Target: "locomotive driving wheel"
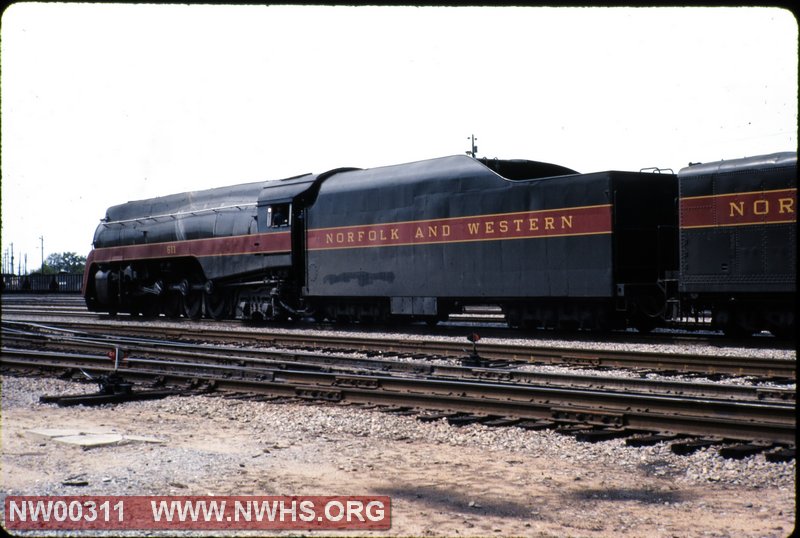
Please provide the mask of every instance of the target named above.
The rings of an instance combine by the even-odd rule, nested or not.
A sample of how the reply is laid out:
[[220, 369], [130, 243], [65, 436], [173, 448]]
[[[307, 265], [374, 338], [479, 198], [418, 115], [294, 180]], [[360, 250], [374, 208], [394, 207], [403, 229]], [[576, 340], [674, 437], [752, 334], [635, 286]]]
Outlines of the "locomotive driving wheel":
[[202, 313], [203, 297], [201, 292], [193, 291], [183, 298], [183, 313], [186, 318], [195, 320], [200, 319]]
[[181, 282], [182, 298], [182, 307], [183, 313], [186, 318], [195, 320], [201, 318], [203, 311], [203, 305], [204, 299], [202, 289], [197, 289], [197, 286], [193, 286], [189, 281], [185, 280]]
[[227, 317], [229, 308], [229, 298], [226, 290], [214, 289], [211, 292], [205, 295], [206, 303], [206, 310], [209, 316], [215, 320], [225, 319]]
[[182, 310], [182, 299], [180, 294], [175, 292], [170, 292], [165, 295], [163, 302], [163, 310], [166, 317], [173, 319], [180, 317]]

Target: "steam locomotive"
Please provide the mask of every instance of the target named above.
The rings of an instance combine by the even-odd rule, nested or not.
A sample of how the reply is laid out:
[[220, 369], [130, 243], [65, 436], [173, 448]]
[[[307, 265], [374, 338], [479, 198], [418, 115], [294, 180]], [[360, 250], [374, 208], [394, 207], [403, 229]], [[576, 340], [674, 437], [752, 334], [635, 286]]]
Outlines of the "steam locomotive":
[[523, 160], [480, 159], [459, 155], [370, 169], [342, 168], [322, 173], [165, 196], [111, 206], [97, 228], [84, 275], [83, 292], [89, 309], [98, 312], [276, 321], [302, 318], [361, 323], [419, 319], [433, 324], [471, 304], [501, 305], [510, 327], [595, 329], [636, 328], [645, 332], [679, 318], [710, 316], [714, 328], [736, 336], [766, 330], [780, 336], [794, 335], [796, 274], [796, 152], [786, 152], [690, 166], [676, 174], [662, 170], [633, 172], [611, 171], [583, 174], [555, 164]]

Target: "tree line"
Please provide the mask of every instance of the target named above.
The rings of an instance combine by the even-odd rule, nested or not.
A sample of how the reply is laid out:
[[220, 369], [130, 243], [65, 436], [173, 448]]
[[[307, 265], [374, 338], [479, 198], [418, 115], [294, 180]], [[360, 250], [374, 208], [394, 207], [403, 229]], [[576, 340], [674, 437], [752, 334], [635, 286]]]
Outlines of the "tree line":
[[47, 256], [42, 267], [38, 273], [43, 274], [56, 274], [61, 272], [74, 273], [81, 273], [85, 270], [86, 256], [81, 256], [74, 252], [64, 252], [62, 253], [54, 253]]

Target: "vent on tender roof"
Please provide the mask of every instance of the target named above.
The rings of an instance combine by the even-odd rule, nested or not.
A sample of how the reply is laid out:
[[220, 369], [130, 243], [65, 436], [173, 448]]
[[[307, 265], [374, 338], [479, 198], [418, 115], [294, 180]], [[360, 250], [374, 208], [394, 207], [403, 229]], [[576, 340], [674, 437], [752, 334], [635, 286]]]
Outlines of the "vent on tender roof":
[[503, 177], [510, 180], [523, 180], [577, 174], [576, 171], [562, 166], [553, 164], [526, 160], [508, 160], [481, 158], [477, 160]]

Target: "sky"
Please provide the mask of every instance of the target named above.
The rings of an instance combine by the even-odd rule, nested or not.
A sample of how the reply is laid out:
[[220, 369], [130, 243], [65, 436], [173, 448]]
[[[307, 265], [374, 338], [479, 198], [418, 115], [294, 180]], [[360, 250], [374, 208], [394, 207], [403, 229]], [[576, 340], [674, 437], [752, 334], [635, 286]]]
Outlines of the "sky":
[[798, 24], [790, 12], [776, 8], [368, 7], [22, 3], [3, 11], [0, 41], [2, 120], [2, 250], [5, 268], [13, 244], [15, 268], [39, 269], [42, 255], [64, 252], [89, 253], [94, 232], [107, 207], [126, 201], [253, 181], [266, 181], [346, 166], [366, 168], [466, 153], [474, 134], [479, 157], [528, 159], [554, 163], [584, 172], [662, 167], [677, 171], [688, 164], [797, 150]]

